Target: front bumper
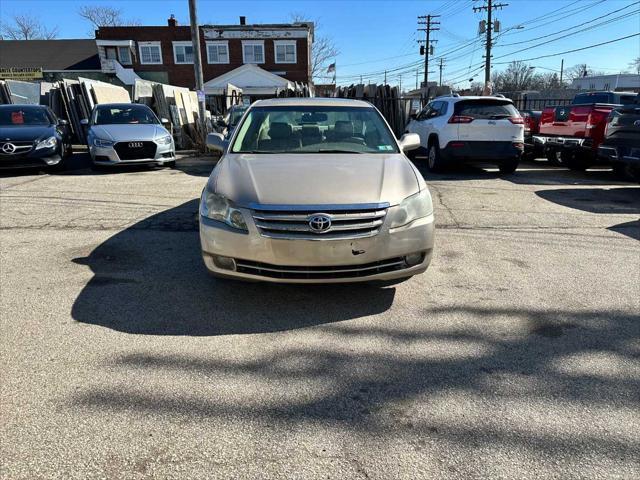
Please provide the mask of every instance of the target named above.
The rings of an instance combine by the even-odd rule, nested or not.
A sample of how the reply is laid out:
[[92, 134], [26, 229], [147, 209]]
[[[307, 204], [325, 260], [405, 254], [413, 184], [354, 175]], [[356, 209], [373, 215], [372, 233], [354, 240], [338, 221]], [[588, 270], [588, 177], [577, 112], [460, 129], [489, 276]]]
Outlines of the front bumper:
[[130, 159], [125, 160], [121, 159], [114, 147], [98, 147], [94, 145], [90, 146], [89, 150], [93, 163], [97, 165], [123, 165], [152, 164], [161, 165], [165, 163], [174, 162], [176, 159], [174, 142], [170, 144], [157, 144], [155, 155], [153, 157]]
[[[261, 235], [252, 220], [251, 210], [242, 210], [248, 226], [248, 232], [239, 232], [222, 223], [200, 216], [200, 236], [203, 259], [208, 270], [215, 275], [246, 280], [286, 283], [335, 283], [358, 282], [404, 278], [424, 272], [430, 264], [434, 243], [434, 219], [433, 214], [392, 230], [385, 224], [377, 235], [371, 237], [356, 239], [313, 240], [268, 238]], [[232, 266], [222, 267], [218, 257], [233, 259]], [[405, 257], [418, 253], [411, 265], [407, 264]]]
[[60, 145], [52, 148], [45, 148], [37, 150], [31, 150], [25, 153], [15, 154], [0, 154], [0, 169], [31, 168], [53, 167], [62, 161], [62, 156], [60, 150]]
[[451, 141], [440, 151], [441, 155], [445, 160], [462, 161], [503, 161], [518, 158], [522, 155], [524, 148], [524, 142], [496, 141]]

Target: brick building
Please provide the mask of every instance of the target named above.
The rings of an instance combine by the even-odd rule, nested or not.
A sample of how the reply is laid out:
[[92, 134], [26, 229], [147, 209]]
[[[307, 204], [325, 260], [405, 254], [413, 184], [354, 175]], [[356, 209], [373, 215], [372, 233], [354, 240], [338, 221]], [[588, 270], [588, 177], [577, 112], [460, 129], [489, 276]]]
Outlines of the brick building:
[[[204, 25], [200, 27], [200, 36], [204, 82], [208, 82], [247, 64], [255, 65], [266, 71], [284, 78], [292, 82], [311, 83], [310, 55], [314, 32], [313, 23], [274, 24], [247, 25], [244, 17], [240, 17], [240, 23], [236, 25]], [[103, 71], [110, 71], [122, 67], [133, 70], [140, 78], [195, 89], [195, 81], [190, 26], [181, 26], [171, 15], [166, 26], [138, 26], [100, 27], [96, 32], [96, 41]]]

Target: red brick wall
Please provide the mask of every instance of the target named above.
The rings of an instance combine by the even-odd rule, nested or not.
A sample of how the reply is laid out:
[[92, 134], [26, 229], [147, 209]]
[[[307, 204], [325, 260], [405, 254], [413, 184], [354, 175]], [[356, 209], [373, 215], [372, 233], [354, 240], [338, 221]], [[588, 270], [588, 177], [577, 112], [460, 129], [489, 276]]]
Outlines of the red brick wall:
[[[134, 40], [136, 44], [136, 52], [133, 65], [134, 71], [157, 71], [168, 72], [169, 84], [195, 89], [195, 76], [192, 64], [174, 64], [173, 41], [187, 41], [191, 39], [190, 28], [186, 26], [166, 27], [102, 27], [96, 31], [96, 39], [111, 40]], [[277, 38], [264, 39], [265, 63], [257, 65], [267, 71], [276, 72], [286, 72], [283, 76], [289, 80], [305, 83], [309, 83], [308, 48], [307, 39], [296, 39], [297, 64], [276, 64], [274, 42]], [[205, 82], [243, 65], [242, 44], [240, 39], [228, 39], [230, 64], [208, 64], [204, 33], [200, 31], [203, 74]], [[163, 65], [154, 65], [140, 64], [138, 43], [148, 41], [160, 41], [163, 60]]]

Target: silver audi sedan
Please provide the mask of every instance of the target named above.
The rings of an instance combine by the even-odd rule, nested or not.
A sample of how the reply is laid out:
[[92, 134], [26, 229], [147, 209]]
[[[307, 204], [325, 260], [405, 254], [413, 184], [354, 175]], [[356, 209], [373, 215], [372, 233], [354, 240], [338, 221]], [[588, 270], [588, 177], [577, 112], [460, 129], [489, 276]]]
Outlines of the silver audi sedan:
[[171, 134], [163, 127], [162, 123], [169, 123], [165, 120], [160, 121], [153, 111], [145, 104], [100, 104], [95, 106], [88, 121], [82, 121], [88, 125], [87, 140], [91, 157], [94, 165], [151, 164], [158, 165], [175, 166], [175, 146]]
[[434, 220], [432, 200], [424, 179], [403, 152], [419, 147], [420, 141], [416, 134], [406, 134], [398, 142], [380, 112], [367, 102], [346, 99], [294, 98], [259, 101], [253, 104], [228, 141], [220, 134], [209, 134], [207, 141], [209, 148], [223, 153], [203, 191], [200, 204], [200, 236], [203, 259], [208, 270], [216, 276], [287, 283], [326, 283], [400, 279], [424, 272], [431, 261], [434, 243]]

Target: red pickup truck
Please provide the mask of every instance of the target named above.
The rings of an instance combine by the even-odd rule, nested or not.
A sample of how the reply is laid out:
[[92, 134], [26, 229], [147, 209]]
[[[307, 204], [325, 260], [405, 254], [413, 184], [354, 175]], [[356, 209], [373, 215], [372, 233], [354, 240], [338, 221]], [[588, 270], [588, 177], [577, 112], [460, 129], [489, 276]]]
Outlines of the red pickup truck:
[[623, 104], [632, 102], [637, 94], [633, 92], [589, 92], [577, 94], [574, 98], [571, 105], [562, 106], [546, 107], [542, 112], [539, 124], [539, 133], [534, 136], [534, 144], [543, 148], [548, 159], [553, 161], [559, 158], [568, 168], [576, 170], [584, 170], [598, 161], [598, 148], [604, 139], [607, 120], [610, 113], [614, 108]]

